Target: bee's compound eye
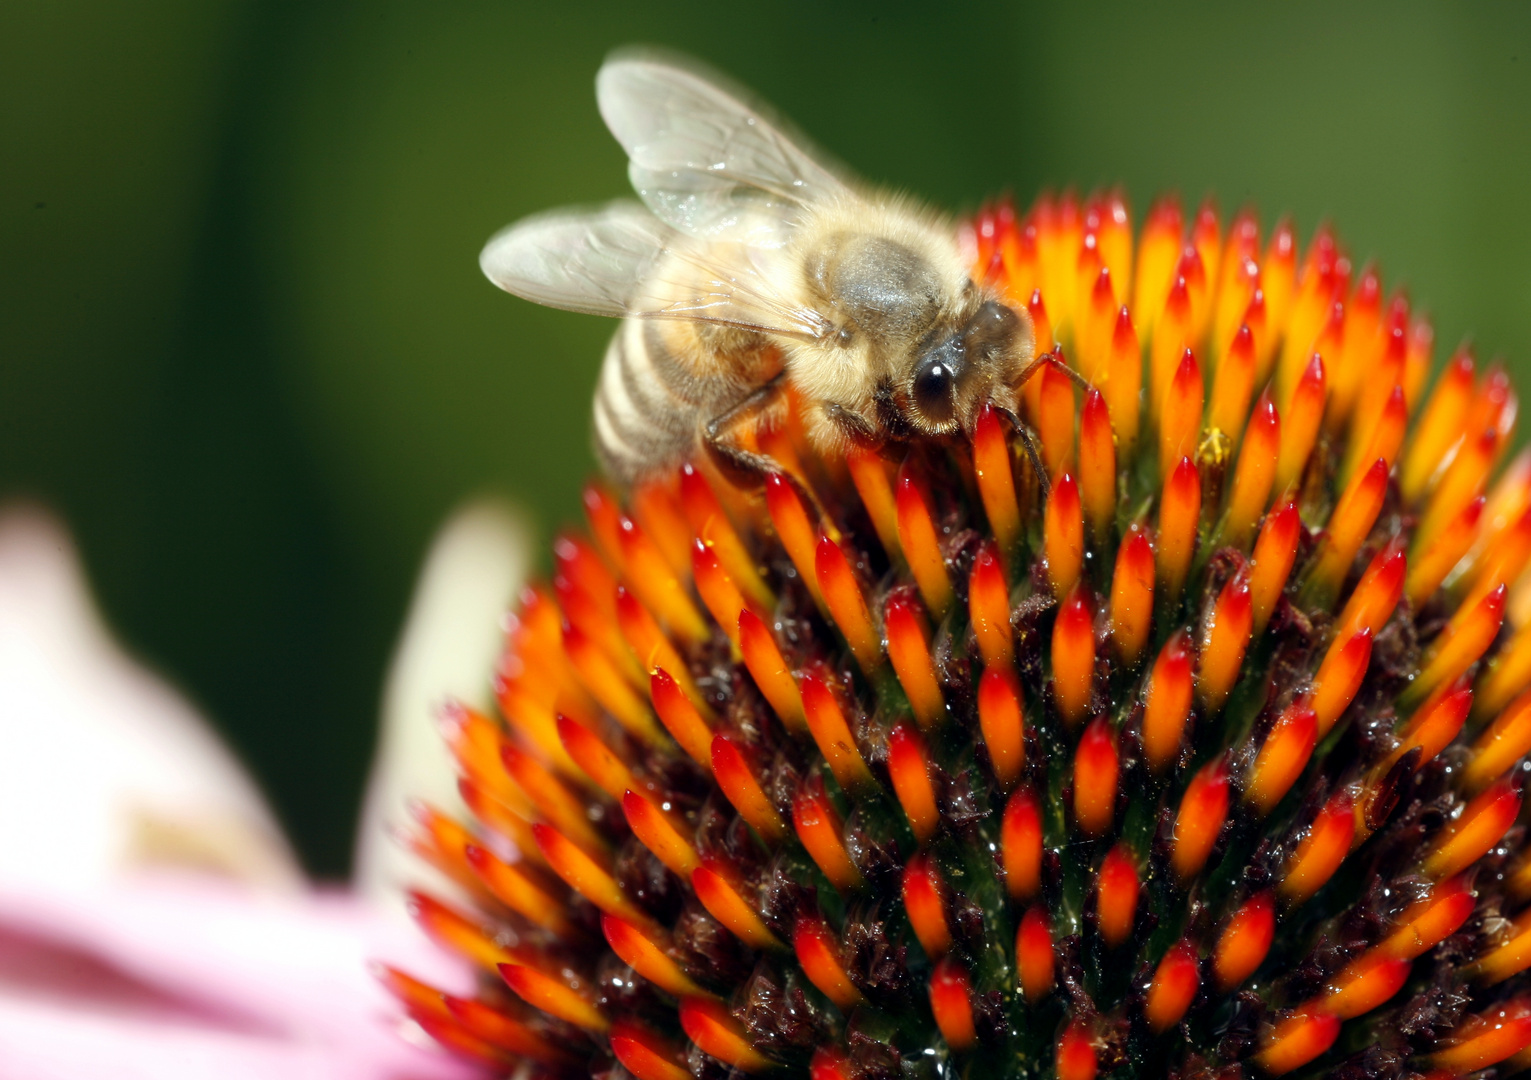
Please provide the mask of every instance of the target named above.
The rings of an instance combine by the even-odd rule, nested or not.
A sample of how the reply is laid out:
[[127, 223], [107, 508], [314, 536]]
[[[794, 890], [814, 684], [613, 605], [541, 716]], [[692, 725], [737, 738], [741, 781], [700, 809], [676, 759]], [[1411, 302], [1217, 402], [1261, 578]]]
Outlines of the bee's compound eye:
[[1023, 328], [1020, 321], [1011, 309], [993, 301], [988, 301], [979, 307], [965, 329], [965, 341], [968, 351], [976, 356], [987, 358], [1010, 346]]
[[937, 423], [949, 423], [955, 414], [954, 390], [957, 375], [948, 358], [943, 355], [947, 350], [938, 350], [936, 354], [923, 361], [914, 375], [912, 390], [915, 405], [928, 420]]

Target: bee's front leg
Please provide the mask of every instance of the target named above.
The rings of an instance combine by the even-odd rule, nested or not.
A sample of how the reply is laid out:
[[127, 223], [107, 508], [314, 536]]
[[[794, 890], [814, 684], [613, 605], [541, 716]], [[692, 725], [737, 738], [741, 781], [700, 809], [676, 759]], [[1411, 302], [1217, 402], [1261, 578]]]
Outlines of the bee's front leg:
[[870, 422], [860, 415], [834, 402], [827, 402], [822, 405], [824, 415], [829, 422], [847, 442], [857, 447], [879, 452], [884, 450], [889, 440]]

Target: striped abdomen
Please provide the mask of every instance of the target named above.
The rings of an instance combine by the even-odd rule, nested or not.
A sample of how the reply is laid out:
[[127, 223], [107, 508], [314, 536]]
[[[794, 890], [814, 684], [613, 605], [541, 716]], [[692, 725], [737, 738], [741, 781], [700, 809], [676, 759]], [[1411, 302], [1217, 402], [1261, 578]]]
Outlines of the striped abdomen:
[[691, 453], [704, 427], [775, 373], [765, 359], [762, 339], [753, 334], [686, 321], [629, 318], [623, 321], [606, 352], [594, 402], [594, 436], [597, 455], [608, 475], [628, 485], [675, 465]]

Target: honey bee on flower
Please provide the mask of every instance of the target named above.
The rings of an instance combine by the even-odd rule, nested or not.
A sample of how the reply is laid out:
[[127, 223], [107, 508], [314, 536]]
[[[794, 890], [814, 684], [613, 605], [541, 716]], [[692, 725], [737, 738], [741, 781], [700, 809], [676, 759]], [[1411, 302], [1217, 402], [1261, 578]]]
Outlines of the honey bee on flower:
[[990, 284], [972, 280], [948, 224], [910, 199], [867, 192], [810, 153], [761, 107], [693, 64], [647, 52], [625, 52], [608, 59], [596, 81], [601, 114], [630, 157], [630, 176], [643, 205], [620, 202], [592, 211], [555, 211], [515, 224], [491, 240], [480, 260], [486, 275], [505, 290], [551, 306], [626, 318], [605, 356], [594, 408], [596, 447], [610, 475], [630, 483], [674, 468], [702, 442], [724, 464], [746, 472], [772, 471], [771, 462], [745, 445], [756, 427], [781, 413], [789, 387], [806, 401], [801, 417], [819, 450], [971, 432], [981, 406], [993, 402], [1009, 409], [1034, 357], [1028, 314], [1003, 304]]
[[559, 538], [553, 580], [521, 597], [496, 678], [498, 716], [456, 707], [444, 720], [470, 822], [421, 809], [415, 848], [462, 887], [461, 903], [419, 894], [414, 909], [425, 931], [481, 968], [479, 995], [453, 998], [396, 970], [386, 979], [414, 1019], [444, 1045], [489, 1067], [662, 1080], [773, 1073], [823, 1080], [1261, 1076], [1448, 1077], [1531, 1068], [1531, 884], [1520, 785], [1531, 738], [1531, 457], [1504, 464], [1518, 405], [1505, 373], [1458, 351], [1429, 390], [1431, 326], [1323, 228], [1303, 251], [1292, 228], [1160, 200], [1136, 234], [1121, 194], [1042, 196], [1023, 215], [1001, 202], [960, 226], [856, 190], [743, 99], [677, 64], [619, 53], [600, 74], [597, 93], [647, 205], [531, 220], [492, 240], [483, 261], [492, 278], [534, 299], [624, 317], [597, 390], [596, 437], [623, 496], [598, 483], [585, 490], [588, 530]]

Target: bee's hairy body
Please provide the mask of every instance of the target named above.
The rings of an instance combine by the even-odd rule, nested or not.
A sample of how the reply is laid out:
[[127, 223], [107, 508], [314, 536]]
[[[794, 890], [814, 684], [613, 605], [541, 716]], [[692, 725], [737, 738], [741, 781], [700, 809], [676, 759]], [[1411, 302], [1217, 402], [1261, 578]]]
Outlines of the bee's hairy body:
[[[606, 350], [594, 400], [594, 438], [597, 455], [607, 473], [623, 483], [633, 483], [679, 462], [693, 451], [708, 424], [781, 371], [781, 351], [760, 333], [691, 320], [629, 317], [622, 322]], [[687, 300], [677, 288], [674, 300]]]
[[545, 304], [625, 317], [606, 354], [593, 406], [596, 452], [611, 477], [629, 484], [668, 469], [704, 444], [724, 464], [758, 472], [770, 464], [744, 447], [743, 428], [768, 422], [784, 384], [804, 401], [808, 437], [825, 453], [847, 445], [970, 432], [980, 407], [992, 400], [1009, 408], [1033, 357], [1030, 321], [970, 279], [948, 223], [909, 198], [863, 193], [820, 165], [749, 106], [692, 70], [664, 60], [608, 60], [597, 83], [603, 115], [630, 153], [633, 181], [648, 210], [627, 204], [531, 219], [492, 239], [482, 259], [486, 273], [504, 288]]

